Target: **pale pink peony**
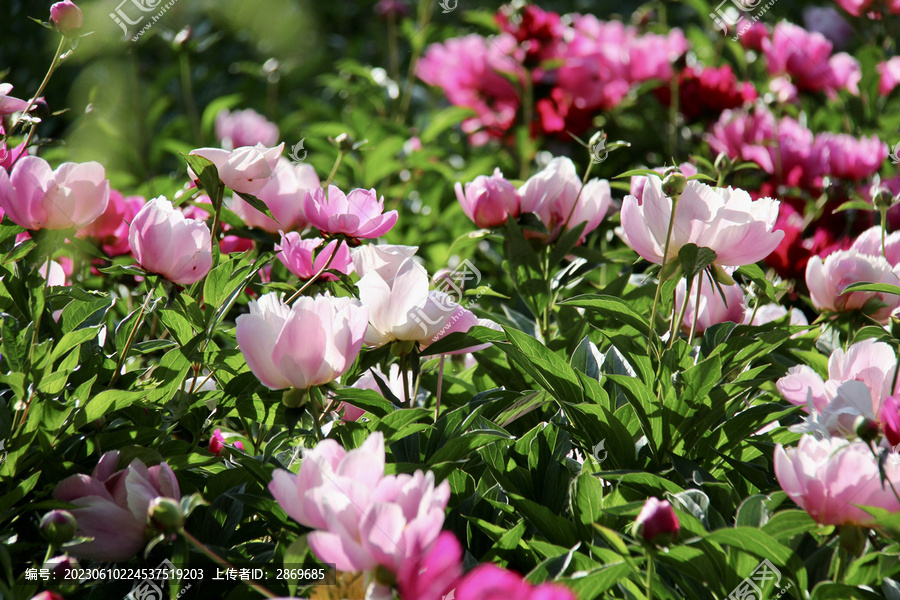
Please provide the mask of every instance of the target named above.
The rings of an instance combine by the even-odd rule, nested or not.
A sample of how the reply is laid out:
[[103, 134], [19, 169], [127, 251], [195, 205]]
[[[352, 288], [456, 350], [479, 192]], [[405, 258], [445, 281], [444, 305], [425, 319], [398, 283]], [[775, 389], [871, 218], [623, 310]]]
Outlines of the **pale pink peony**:
[[237, 195], [232, 199], [232, 209], [248, 226], [262, 229], [271, 233], [282, 231], [301, 231], [310, 225], [304, 213], [304, 203], [307, 192], [312, 192], [321, 185], [313, 166], [303, 163], [296, 165], [291, 163], [288, 159], [280, 157], [276, 165], [271, 178], [255, 195], [259, 199], [268, 207], [274, 218], [272, 219], [251, 206]]
[[0, 206], [15, 223], [29, 230], [83, 228], [103, 214], [107, 207], [110, 190], [103, 166], [96, 162], [78, 163], [67, 162], [62, 164], [54, 171], [44, 159], [34, 156], [25, 156], [17, 161], [10, 175], [0, 168]]
[[131, 224], [128, 238], [132, 253], [139, 264], [148, 271], [159, 274], [173, 282], [182, 285], [190, 285], [205, 277], [212, 265], [211, 233], [205, 223], [192, 219], [187, 219], [181, 211], [173, 208], [172, 203], [162, 196], [149, 201], [137, 214]]
[[238, 345], [250, 369], [264, 385], [274, 390], [293, 387], [303, 389], [335, 381], [351, 367], [361, 348], [367, 325], [367, 310], [354, 299], [320, 295], [313, 298], [303, 295], [291, 306], [285, 305], [278, 293], [272, 292], [250, 302], [250, 312], [236, 318], [236, 336]]
[[882, 226], [873, 226], [859, 235], [850, 248], [862, 254], [877, 257], [883, 255], [891, 266], [896, 267], [900, 266], [900, 231], [885, 235], [884, 246], [884, 255], [882, 252]]
[[[854, 283], [883, 283], [898, 285], [900, 281], [887, 260], [882, 256], [870, 256], [851, 249], [834, 252], [823, 260], [817, 256], [811, 257], [806, 267], [806, 281], [812, 303], [819, 311], [842, 312], [867, 310], [867, 314], [880, 323], [886, 323], [892, 313], [900, 304], [900, 295], [872, 292], [844, 292], [845, 288]], [[876, 306], [866, 304], [873, 301]]]
[[[262, 145], [240, 147], [232, 151], [215, 148], [202, 148], [191, 151], [191, 155], [201, 156], [213, 162], [217, 169], [220, 180], [226, 187], [236, 192], [254, 195], [260, 191], [269, 182], [276, 167], [284, 147], [284, 143], [275, 147], [269, 148]], [[189, 174], [196, 180], [196, 174], [189, 168]]]
[[886, 96], [890, 94], [900, 83], [900, 56], [895, 56], [885, 61], [881, 62], [876, 66], [880, 75], [879, 86], [879, 94]]
[[66, 548], [72, 555], [84, 559], [119, 562], [130, 559], [142, 549], [149, 538], [147, 511], [151, 501], [159, 496], [180, 500], [181, 496], [177, 480], [167, 462], [148, 468], [137, 458], [126, 468], [118, 471], [119, 451], [104, 453], [91, 476], [80, 474], [71, 476], [58, 483], [53, 493], [55, 499], [75, 504], [78, 508], [69, 510], [77, 520], [80, 535], [94, 539]]
[[399, 269], [405, 260], [413, 257], [418, 250], [418, 246], [410, 246], [379, 244], [367, 244], [351, 249], [351, 257], [355, 270], [361, 278], [370, 272], [376, 272], [380, 278], [389, 283], [393, 280]]
[[[695, 312], [698, 318], [693, 330], [697, 333], [701, 333], [713, 325], [727, 322], [740, 323], [744, 320], [745, 306], [744, 292], [739, 284], [720, 286], [725, 297], [724, 301], [715, 283], [710, 282], [708, 277], [701, 274], [700, 278], [695, 278], [690, 294], [687, 300], [686, 308], [681, 327], [685, 333], [689, 332], [694, 322]], [[687, 280], [683, 277], [676, 287], [675, 305], [680, 311], [684, 300]], [[699, 311], [697, 307], [697, 293], [698, 285], [700, 285], [700, 296]]]
[[[755, 263], [769, 255], [778, 245], [785, 233], [773, 230], [778, 213], [779, 202], [770, 198], [762, 198], [754, 202], [744, 190], [729, 188], [713, 188], [694, 180], [687, 183], [677, 205], [667, 260], [678, 260], [678, 250], [688, 242], [711, 249], [717, 253], [716, 264], [723, 266], [738, 266]], [[663, 194], [660, 179], [650, 177], [643, 191], [643, 204], [633, 196], [626, 196], [621, 213], [621, 220], [627, 244], [647, 260], [661, 265], [673, 202]]]
[[276, 470], [269, 488], [279, 505], [296, 521], [315, 530], [308, 537], [311, 549], [321, 561], [333, 563], [342, 571], [369, 571], [380, 565], [397, 574], [411, 556], [429, 552], [440, 534], [451, 489], [447, 481], [435, 486], [433, 473], [417, 471], [413, 474], [385, 475], [385, 454], [383, 433], [375, 432], [369, 436], [360, 448], [347, 452], [335, 440], [325, 439], [312, 450], [304, 450], [300, 470], [296, 475], [284, 470]]
[[825, 438], [820, 440], [810, 435], [802, 436], [797, 448], [785, 448], [780, 444], [776, 447], [774, 459], [775, 473], [782, 488], [797, 505], [806, 510], [813, 519], [822, 525], [866, 525], [874, 522], [875, 518], [856, 505], [883, 508], [891, 513], [900, 511], [900, 502], [891, 487], [900, 490], [900, 465], [890, 461], [883, 463], [887, 481], [882, 484], [879, 473], [878, 460], [865, 442], [851, 442], [838, 438]]

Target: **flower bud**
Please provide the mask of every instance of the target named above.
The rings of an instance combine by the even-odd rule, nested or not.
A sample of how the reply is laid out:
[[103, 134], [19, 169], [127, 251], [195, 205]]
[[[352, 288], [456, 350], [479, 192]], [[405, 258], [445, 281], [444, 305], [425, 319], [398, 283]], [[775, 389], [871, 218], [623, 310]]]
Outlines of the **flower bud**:
[[50, 22], [55, 25], [58, 31], [64, 35], [81, 28], [83, 24], [82, 10], [70, 0], [63, 0], [52, 5], [50, 11]]
[[879, 433], [879, 423], [875, 420], [861, 415], [854, 421], [854, 428], [857, 435], [863, 441], [869, 442], [875, 439]]
[[673, 170], [664, 177], [661, 184], [663, 193], [668, 197], [678, 196], [682, 193], [687, 183], [687, 179], [679, 170]]
[[287, 408], [298, 408], [304, 406], [308, 400], [308, 388], [301, 389], [295, 388], [289, 388], [283, 393], [282, 402]]
[[42, 518], [40, 524], [40, 533], [43, 538], [55, 546], [59, 546], [73, 539], [77, 530], [77, 524], [76, 520], [72, 514], [65, 510], [54, 510], [45, 514]]
[[71, 575], [67, 578], [68, 571], [80, 568], [78, 561], [74, 558], [67, 555], [61, 555], [47, 560], [41, 567], [50, 571], [51, 577], [57, 580], [62, 580], [71, 579]]
[[873, 194], [873, 204], [876, 210], [882, 211], [883, 210], [887, 210], [894, 204], [894, 199], [890, 191], [882, 187], [878, 187]]
[[352, 150], [354, 145], [354, 140], [345, 132], [340, 134], [331, 140], [338, 148], [342, 152], [348, 152]]
[[399, 358], [408, 354], [412, 351], [415, 345], [415, 341], [411, 340], [396, 340], [391, 346], [390, 352], [393, 356]]
[[676, 539], [680, 528], [678, 519], [669, 501], [661, 501], [654, 497], [650, 497], [646, 502], [635, 522], [634, 529], [635, 535], [654, 545], [667, 545]]
[[181, 530], [184, 524], [184, 517], [179, 502], [171, 498], [161, 496], [152, 499], [148, 507], [148, 522], [159, 531], [170, 534], [176, 533]]

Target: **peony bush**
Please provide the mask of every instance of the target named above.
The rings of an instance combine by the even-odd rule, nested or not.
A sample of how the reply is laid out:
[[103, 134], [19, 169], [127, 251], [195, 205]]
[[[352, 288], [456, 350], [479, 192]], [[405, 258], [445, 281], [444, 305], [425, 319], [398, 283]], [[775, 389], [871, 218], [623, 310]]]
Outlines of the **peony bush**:
[[0, 25], [7, 64], [0, 86], [0, 594], [11, 599], [171, 598], [401, 600], [893, 599], [900, 593], [900, 142], [896, 2], [639, 3], [615, 5], [433, 2], [315, 3], [283, 1], [101, 5], [97, 2], [9, 2]]

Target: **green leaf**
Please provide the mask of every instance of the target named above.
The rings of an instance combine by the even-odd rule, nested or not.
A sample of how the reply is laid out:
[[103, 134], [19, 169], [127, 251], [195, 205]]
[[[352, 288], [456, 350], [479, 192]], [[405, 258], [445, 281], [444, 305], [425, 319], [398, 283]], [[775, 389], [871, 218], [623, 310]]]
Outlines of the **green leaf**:
[[239, 192], [235, 192], [238, 196], [257, 210], [270, 218], [275, 219], [275, 218], [268, 206], [261, 200], [250, 194]]
[[679, 249], [678, 254], [680, 263], [683, 270], [690, 283], [696, 276], [704, 270], [716, 260], [717, 256], [716, 252], [709, 248], [703, 247], [699, 247], [695, 244], [689, 243], [684, 245]]
[[622, 299], [612, 296], [584, 294], [558, 304], [583, 308], [590, 311], [595, 311], [610, 319], [623, 322], [643, 333], [649, 331], [649, 323], [642, 315], [634, 310], [629, 303]]
[[219, 194], [220, 180], [217, 168], [212, 161], [202, 156], [188, 154], [183, 156], [188, 165], [197, 176], [201, 186], [214, 203]]
[[619, 179], [628, 177], [639, 176], [654, 176], [662, 180], [662, 174], [657, 171], [650, 169], [633, 169], [635, 170], [630, 170], [613, 177], [613, 179]]
[[869, 283], [862, 282], [858, 283], [854, 283], [844, 288], [844, 293], [855, 292], [870, 292], [891, 294], [896, 295], [900, 295], [900, 286], [883, 283]]
[[748, 527], [735, 527], [715, 530], [707, 534], [704, 540], [730, 546], [754, 555], [762, 559], [768, 558], [778, 567], [784, 567], [794, 554], [791, 550], [780, 543], [773, 537], [759, 529]]
[[853, 210], [874, 211], [875, 209], [873, 205], [867, 202], [860, 200], [849, 200], [851, 201], [844, 202], [832, 211], [833, 214], [844, 211]]

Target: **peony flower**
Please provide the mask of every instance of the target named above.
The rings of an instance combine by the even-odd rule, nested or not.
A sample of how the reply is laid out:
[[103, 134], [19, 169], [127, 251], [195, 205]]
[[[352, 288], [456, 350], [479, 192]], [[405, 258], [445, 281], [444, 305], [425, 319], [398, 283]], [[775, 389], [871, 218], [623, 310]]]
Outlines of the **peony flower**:
[[430, 552], [425, 553], [415, 548], [409, 560], [402, 563], [397, 574], [397, 586], [401, 600], [445, 600], [462, 574], [462, 562], [463, 550], [455, 535], [447, 530], [439, 535]]
[[107, 207], [110, 190], [103, 166], [96, 162], [78, 163], [67, 162], [61, 165], [54, 171], [44, 159], [34, 156], [25, 156], [17, 161], [10, 176], [0, 168], [0, 206], [14, 223], [30, 230], [48, 229], [56, 230], [85, 227], [99, 217]]
[[861, 77], [861, 72], [858, 62], [847, 54], [832, 56], [832, 44], [820, 33], [808, 31], [799, 26], [786, 22], [781, 22], [774, 29], [771, 38], [762, 40], [762, 50], [769, 73], [773, 75], [788, 74], [798, 89], [808, 91], [823, 91], [832, 97], [839, 88], [846, 89], [852, 93], [858, 94], [856, 87]]
[[376, 272], [380, 278], [389, 283], [392, 281], [400, 267], [407, 258], [412, 258], [418, 250], [417, 246], [388, 245], [383, 244], [368, 244], [351, 249], [351, 257], [356, 273], [362, 277], [371, 272]]
[[668, 501], [661, 501], [653, 496], [647, 500], [635, 522], [635, 534], [652, 544], [667, 545], [676, 539], [680, 528], [680, 524], [672, 506]]
[[327, 194], [324, 189], [320, 188], [306, 194], [304, 208], [307, 217], [310, 223], [324, 233], [335, 234], [343, 234], [349, 237], [360, 238], [377, 238], [387, 233], [397, 221], [398, 214], [395, 209], [384, 214], [384, 198], [378, 199], [374, 189], [369, 190], [355, 189], [346, 195], [335, 186], [330, 185]]
[[823, 380], [811, 367], [800, 365], [790, 368], [787, 374], [776, 382], [777, 390], [792, 404], [805, 407], [821, 414], [837, 396], [837, 389], [847, 381], [860, 381], [868, 388], [871, 405], [871, 412], [877, 414], [884, 398], [890, 395], [895, 375], [896, 357], [892, 348], [888, 344], [868, 339], [851, 345], [846, 352], [839, 348], [832, 353], [828, 361], [828, 381]]
[[148, 525], [148, 508], [153, 498], [164, 497], [179, 501], [181, 496], [177, 480], [171, 468], [164, 462], [148, 469], [139, 459], [134, 459], [126, 469], [116, 471], [119, 461], [119, 451], [110, 451], [102, 456], [91, 476], [80, 474], [71, 476], [58, 483], [53, 493], [55, 499], [74, 504], [78, 507], [70, 510], [77, 520], [80, 535], [94, 539], [66, 548], [72, 555], [84, 559], [119, 562], [130, 559], [142, 549], [149, 538]]
[[232, 150], [238, 147], [261, 145], [267, 147], [274, 146], [279, 140], [279, 131], [277, 125], [269, 121], [252, 109], [240, 110], [230, 112], [226, 109], [222, 109], [215, 117], [215, 128], [216, 136], [226, 150]]
[[[24, 111], [28, 105], [28, 101], [17, 98], [9, 95], [13, 88], [12, 84], [6, 83], [0, 83], [0, 116], [8, 115], [18, 112]], [[31, 110], [32, 110], [36, 107], [33, 106]]]
[[468, 573], [457, 583], [454, 589], [456, 596], [462, 600], [498, 600], [503, 598], [511, 600], [576, 600], [575, 594], [563, 585], [555, 583], [546, 583], [534, 586], [529, 583], [518, 574], [490, 563], [485, 563], [478, 566]]
[[888, 156], [888, 147], [875, 136], [856, 138], [850, 135], [842, 134], [820, 133], [815, 138], [815, 146], [821, 149], [821, 155], [828, 161], [829, 172], [832, 176], [859, 181], [867, 179], [879, 170], [884, 161]]
[[470, 183], [465, 184], [465, 192], [461, 183], [457, 182], [454, 187], [457, 198], [464, 212], [479, 228], [492, 228], [505, 224], [508, 217], [517, 217], [519, 213], [520, 198], [516, 188], [504, 178], [498, 167], [492, 176], [478, 176]]
[[397, 574], [409, 557], [427, 554], [434, 545], [440, 533], [450, 492], [449, 484], [445, 481], [436, 487], [433, 473], [417, 471], [413, 474], [385, 475], [384, 436], [380, 431], [369, 436], [360, 448], [347, 452], [334, 440], [325, 439], [312, 450], [304, 450], [300, 470], [296, 475], [284, 470], [276, 470], [269, 488], [275, 499], [290, 517], [303, 525], [315, 529], [308, 537], [311, 549], [321, 561], [335, 563], [337, 569], [343, 571], [368, 571], [380, 565]]
[[[679, 74], [678, 91], [679, 102], [678, 109], [689, 121], [705, 118], [717, 119], [724, 109], [736, 108], [752, 102], [757, 98], [757, 93], [752, 83], [739, 81], [728, 64], [718, 67], [687, 67]], [[664, 106], [671, 106], [671, 90], [669, 86], [662, 86], [653, 90], [656, 97]]]
[[274, 220], [251, 206], [237, 195], [232, 200], [232, 209], [248, 226], [262, 229], [271, 233], [282, 231], [301, 231], [310, 225], [305, 215], [303, 206], [306, 193], [313, 191], [321, 185], [313, 166], [303, 163], [294, 166], [287, 158], [279, 158], [271, 178], [256, 195], [269, 209], [273, 216]]
[[754, 311], [752, 308], [747, 307], [742, 323], [748, 325], [759, 326], [779, 320], [790, 313], [789, 324], [793, 326], [802, 325], [809, 325], [808, 320], [802, 311], [797, 308], [791, 308], [790, 311], [785, 307], [779, 304], [770, 303], [765, 305]]
[[900, 56], [895, 56], [885, 61], [881, 62], [876, 66], [880, 75], [879, 86], [879, 94], [883, 96], [888, 96], [900, 82]]
[[182, 285], [190, 285], [205, 277], [212, 265], [211, 232], [204, 222], [188, 219], [164, 197], [160, 196], [148, 202], [137, 214], [131, 224], [129, 234], [129, 243], [136, 261], [145, 269], [163, 276], [173, 282]]
[[[335, 270], [346, 275], [352, 272], [353, 266], [350, 256], [350, 251], [345, 241], [337, 240], [332, 240], [314, 256], [314, 251], [321, 246], [324, 240], [320, 238], [301, 239], [299, 233], [291, 232], [287, 234], [282, 233], [281, 243], [275, 245], [274, 249], [278, 252], [277, 256], [287, 269], [302, 280], [308, 280], [312, 278], [328, 265], [328, 270]], [[318, 278], [327, 281], [336, 281], [338, 277], [326, 271]]]
[[95, 241], [108, 256], [113, 257], [128, 254], [130, 250], [129, 241], [129, 225], [141, 209], [146, 203], [146, 199], [141, 196], [125, 196], [117, 190], [111, 189], [106, 210], [95, 220], [79, 232], [79, 236], [88, 237]]
[[[220, 180], [226, 187], [238, 193], [256, 194], [269, 182], [276, 167], [284, 147], [284, 142], [276, 147], [268, 148], [259, 143], [254, 147], [240, 147], [232, 151], [215, 148], [204, 148], [193, 150], [190, 154], [204, 157], [214, 163], [217, 169]], [[196, 180], [198, 176], [189, 169], [191, 177]]]
[[878, 415], [885, 438], [892, 448], [896, 448], [900, 442], [900, 395], [894, 394], [884, 399], [881, 409]]
[[544, 169], [527, 180], [518, 191], [521, 197], [521, 212], [536, 212], [552, 236], [556, 235], [564, 225], [569, 230], [582, 222], [586, 223], [581, 239], [599, 226], [611, 203], [611, 191], [607, 180], [592, 179], [583, 186], [572, 161], [566, 157], [553, 158]]
[[873, 506], [892, 512], [900, 512], [900, 503], [891, 487], [900, 490], [900, 465], [887, 460], [884, 465], [886, 480], [883, 486], [880, 478], [878, 462], [865, 442], [852, 442], [838, 438], [817, 439], [810, 435], [804, 435], [796, 448], [785, 448], [779, 443], [776, 448], [774, 459], [775, 474], [782, 488], [797, 505], [806, 510], [813, 519], [822, 525], [869, 525], [876, 519], [857, 506]]
[[[701, 333], [713, 325], [726, 322], [740, 323], [744, 320], [745, 306], [744, 292], [739, 284], [720, 286], [725, 298], [724, 301], [716, 284], [710, 281], [701, 274], [693, 283], [681, 326], [685, 333], [690, 333], [696, 313], [697, 321], [694, 327], [694, 332]], [[675, 306], [680, 310], [684, 301], [687, 281], [682, 277], [677, 286], [675, 292]], [[698, 285], [700, 285], [700, 302], [698, 311], [696, 302]]]
[[59, 32], [65, 35], [73, 31], [81, 28], [83, 24], [83, 14], [79, 7], [70, 0], [63, 0], [52, 5], [50, 9], [50, 23], [56, 27]]
[[236, 336], [238, 345], [250, 369], [264, 385], [274, 390], [292, 387], [303, 389], [328, 383], [337, 379], [351, 367], [361, 348], [366, 331], [368, 311], [355, 300], [321, 295], [314, 298], [302, 296], [290, 307], [283, 302], [279, 294], [271, 292], [249, 303], [250, 312], [236, 318]]
[[[215, 429], [213, 435], [210, 439], [209, 446], [209, 452], [217, 456], [219, 456], [226, 444], [226, 437], [222, 434], [221, 429]], [[241, 441], [237, 441], [232, 445], [236, 448], [242, 451], [244, 450], [244, 446]]]
[[[716, 264], [723, 266], [738, 266], [755, 263], [769, 255], [780, 243], [785, 233], [773, 230], [778, 213], [779, 202], [770, 198], [762, 198], [753, 202], [744, 190], [729, 188], [713, 188], [694, 180], [688, 181], [678, 201], [674, 216], [674, 226], [669, 247], [668, 260], [678, 260], [678, 250], [687, 243], [709, 248], [717, 253]], [[672, 200], [663, 194], [660, 179], [650, 177], [643, 191], [643, 204], [633, 196], [626, 196], [621, 213], [621, 221], [627, 243], [647, 261], [661, 264], [672, 208]]]
[[897, 267], [900, 263], [900, 231], [885, 235], [884, 254], [882, 254], [882, 226], [873, 226], [859, 235], [850, 248], [862, 254], [875, 257], [884, 256], [890, 265]]
[[[403, 382], [403, 377], [398, 363], [391, 363], [387, 376], [376, 366], [363, 373], [351, 387], [358, 389], [374, 391], [383, 396], [381, 389], [376, 381], [376, 375], [384, 382], [396, 398], [401, 399], [406, 395]], [[343, 408], [343, 421], [357, 421], [366, 411], [358, 408], [343, 401], [338, 409]], [[412, 373], [407, 373], [407, 385], [412, 391]]]
[[[880, 323], [886, 323], [892, 313], [900, 304], [900, 295], [869, 292], [844, 292], [845, 288], [854, 283], [860, 282], [898, 284], [900, 281], [891, 266], [883, 256], [869, 256], [854, 250], [833, 252], [824, 261], [819, 257], [812, 257], [807, 264], [806, 273], [806, 281], [812, 303], [819, 311], [843, 312], [865, 310], [867, 314]], [[875, 301], [876, 305], [866, 305], [871, 301]]]
[[443, 292], [429, 290], [428, 276], [424, 269], [413, 260], [407, 257], [401, 264], [392, 280], [387, 281], [376, 271], [367, 272], [357, 283], [362, 303], [369, 308], [369, 326], [365, 337], [367, 345], [378, 346], [395, 341], [415, 341], [427, 346], [444, 336], [451, 325], [461, 321], [466, 330], [477, 323], [477, 319], [472, 312], [463, 308]]

